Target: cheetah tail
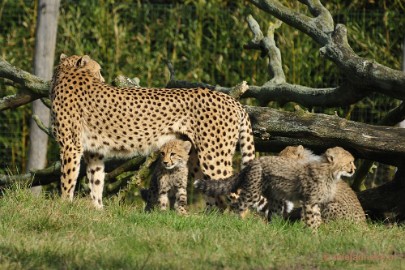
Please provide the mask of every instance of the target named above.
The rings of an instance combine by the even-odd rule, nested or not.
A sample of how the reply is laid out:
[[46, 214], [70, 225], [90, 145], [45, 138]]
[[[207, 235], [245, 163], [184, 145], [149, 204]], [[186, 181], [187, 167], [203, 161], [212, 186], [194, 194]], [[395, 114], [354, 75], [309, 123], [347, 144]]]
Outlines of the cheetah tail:
[[233, 175], [228, 178], [220, 180], [202, 179], [197, 179], [194, 183], [194, 187], [199, 190], [200, 190], [205, 194], [209, 196], [213, 196], [226, 195], [232, 192], [238, 188], [239, 182], [239, 174], [234, 174], [236, 175]]
[[247, 163], [255, 158], [255, 148], [253, 136], [252, 128], [248, 113], [244, 110], [243, 111], [243, 116], [242, 114], [239, 130], [239, 141], [240, 151], [242, 156], [241, 165], [241, 169], [242, 168], [246, 167]]

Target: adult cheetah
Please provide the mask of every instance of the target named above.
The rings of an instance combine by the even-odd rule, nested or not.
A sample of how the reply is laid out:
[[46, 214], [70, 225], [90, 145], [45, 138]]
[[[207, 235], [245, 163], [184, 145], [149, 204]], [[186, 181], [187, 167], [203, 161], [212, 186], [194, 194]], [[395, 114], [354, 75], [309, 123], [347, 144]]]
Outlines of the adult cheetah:
[[[203, 175], [212, 179], [222, 179], [232, 175], [232, 158], [238, 141], [242, 155], [242, 165], [253, 159], [255, 151], [251, 126], [248, 115], [239, 102], [225, 94], [201, 88], [192, 89], [118, 88], [104, 83], [94, 63], [98, 63], [87, 56], [69, 56], [61, 55], [60, 62], [55, 70], [51, 86], [52, 114], [52, 126], [55, 137], [60, 147], [61, 165], [61, 183], [62, 197], [72, 200], [79, 170], [81, 157], [84, 153], [87, 164], [87, 174], [90, 181], [91, 195], [94, 205], [98, 208], [102, 208], [102, 193], [104, 182], [104, 157], [128, 157], [136, 155], [145, 155], [160, 148], [163, 144], [181, 135], [186, 136], [192, 143], [197, 153], [199, 164]], [[214, 201], [211, 197], [207, 202], [208, 207], [213, 206]]]

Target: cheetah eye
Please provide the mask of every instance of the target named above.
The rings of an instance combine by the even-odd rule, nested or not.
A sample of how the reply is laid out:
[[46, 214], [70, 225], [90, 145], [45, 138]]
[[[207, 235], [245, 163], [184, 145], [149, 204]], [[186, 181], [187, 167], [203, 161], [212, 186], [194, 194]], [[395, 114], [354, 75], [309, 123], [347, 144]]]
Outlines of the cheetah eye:
[[174, 157], [175, 155], [175, 153], [170, 153], [170, 157]]
[[166, 154], [164, 152], [160, 152], [160, 155], [163, 156]]

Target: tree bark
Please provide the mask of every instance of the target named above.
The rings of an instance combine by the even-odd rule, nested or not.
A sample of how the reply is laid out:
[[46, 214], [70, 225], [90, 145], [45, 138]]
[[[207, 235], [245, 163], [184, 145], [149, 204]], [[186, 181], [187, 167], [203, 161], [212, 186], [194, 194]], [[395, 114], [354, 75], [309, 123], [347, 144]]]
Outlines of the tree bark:
[[286, 112], [268, 108], [252, 106], [246, 107], [250, 117], [258, 151], [269, 152], [276, 152], [288, 145], [296, 145], [301, 144], [321, 152], [327, 148], [339, 145], [345, 148], [358, 158], [373, 160], [396, 166], [403, 160], [405, 160], [405, 129], [397, 127], [376, 126], [347, 120], [341, 117], [317, 113], [311, 113], [303, 111], [295, 112]]
[[390, 212], [397, 213], [396, 218], [400, 221], [405, 221], [405, 215], [405, 161], [398, 168], [398, 169], [393, 180], [386, 183], [378, 187], [365, 190], [357, 194], [360, 202], [362, 206], [369, 218], [374, 219], [378, 219], [383, 220], [386, 218], [386, 214]]
[[[57, 25], [60, 2], [59, 0], [39, 0], [38, 7], [38, 14], [36, 30], [36, 40], [34, 62], [34, 74], [45, 80], [50, 80], [53, 73], [53, 66], [55, 50], [57, 30]], [[32, 118], [30, 125], [30, 141], [27, 168], [27, 170], [41, 169], [46, 166], [48, 135], [39, 128], [34, 120]], [[43, 104], [41, 100], [35, 100], [32, 104], [33, 115], [37, 115], [38, 117], [45, 126], [49, 126], [50, 122], [50, 110]], [[39, 193], [41, 190], [40, 186], [32, 188], [34, 193]]]

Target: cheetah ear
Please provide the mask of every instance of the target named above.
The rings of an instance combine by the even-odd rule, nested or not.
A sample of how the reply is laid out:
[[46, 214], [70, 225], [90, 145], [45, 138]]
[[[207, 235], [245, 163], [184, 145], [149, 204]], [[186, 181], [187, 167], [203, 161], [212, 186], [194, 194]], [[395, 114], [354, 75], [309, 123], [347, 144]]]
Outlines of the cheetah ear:
[[296, 152], [299, 158], [302, 158], [303, 157], [304, 147], [302, 145], [298, 145], [297, 148], [297, 152]]
[[184, 141], [183, 144], [183, 146], [187, 153], [189, 153], [191, 149], [192, 145], [190, 141]]
[[60, 61], [61, 61], [68, 57], [66, 54], [62, 53], [61, 53], [60, 57]]
[[333, 163], [334, 159], [334, 157], [333, 153], [329, 153], [332, 151], [329, 151], [329, 148], [325, 153], [326, 158], [329, 163]]
[[82, 56], [77, 62], [76, 65], [78, 67], [82, 67], [84, 66], [91, 61], [91, 58], [87, 55]]

